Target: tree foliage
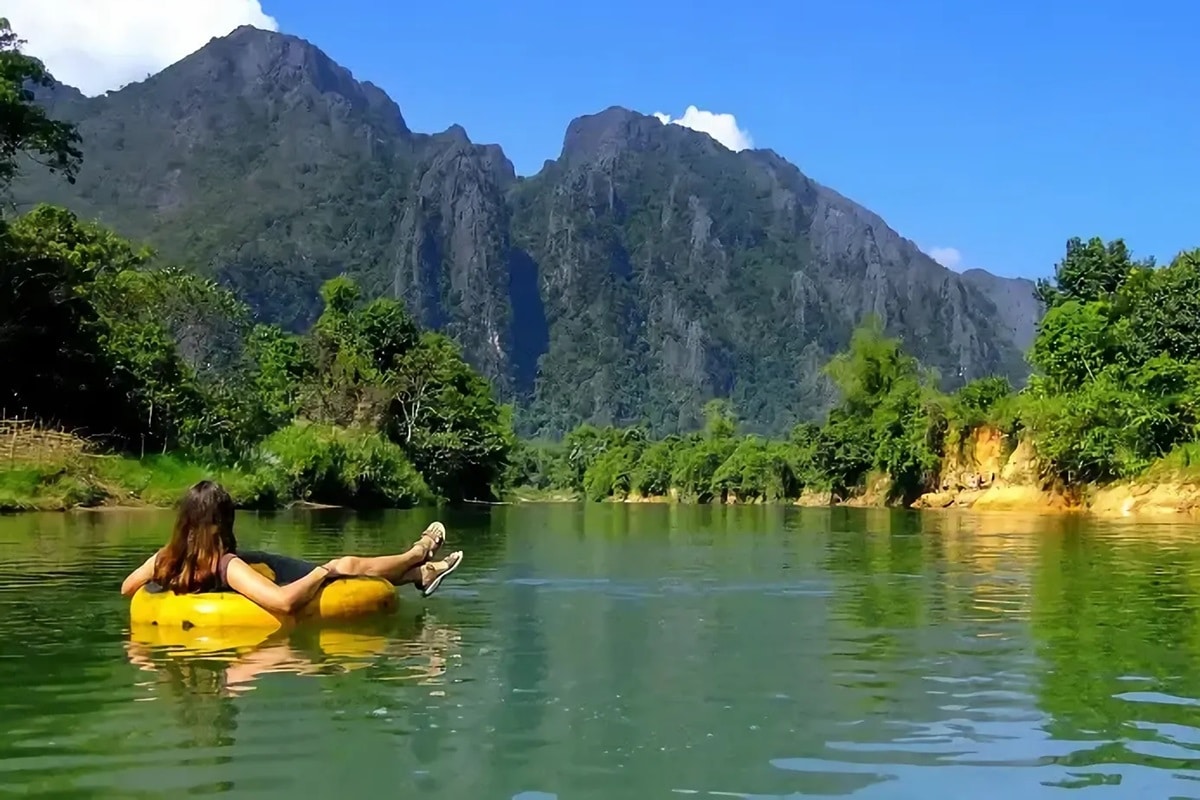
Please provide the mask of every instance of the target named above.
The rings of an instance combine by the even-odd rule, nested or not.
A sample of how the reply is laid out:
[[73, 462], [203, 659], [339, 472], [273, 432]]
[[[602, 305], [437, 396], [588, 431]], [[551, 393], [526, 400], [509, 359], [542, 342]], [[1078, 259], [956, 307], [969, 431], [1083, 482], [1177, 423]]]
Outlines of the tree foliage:
[[[375, 432], [394, 443], [437, 495], [453, 499], [492, 497], [513, 440], [508, 412], [495, 401], [486, 382], [468, 366], [448, 338], [419, 330], [398, 301], [383, 299], [363, 304], [354, 282], [336, 277], [325, 288], [326, 307], [310, 335], [296, 336], [269, 325], [251, 325], [248, 309], [225, 289], [186, 270], [153, 264], [153, 254], [138, 250], [100, 226], [82, 221], [60, 208], [38, 207], [5, 229], [0, 264], [0, 366], [8, 377], [4, 405], [80, 431], [119, 451], [181, 451], [225, 461], [253, 459], [261, 441], [301, 419], [338, 428]], [[371, 493], [350, 492], [345, 496], [362, 499]]]
[[1029, 436], [1051, 476], [1072, 484], [1132, 477], [1200, 439], [1200, 249], [1181, 253], [1169, 265], [1159, 268], [1150, 259], [1137, 260], [1121, 241], [1071, 239], [1053, 280], [1040, 283], [1037, 292], [1048, 307], [1028, 356], [1036, 374], [1019, 394], [1002, 375], [975, 379], [948, 396], [937, 391], [935, 377], [921, 367], [897, 339], [885, 336], [877, 320], [867, 319], [853, 334], [849, 348], [832, 359], [825, 368], [839, 393], [823, 424], [801, 423], [785, 441], [771, 441], [752, 435], [738, 438], [735, 410], [725, 401], [709, 403], [702, 432], [624, 447], [621, 429], [582, 427], [567, 436], [569, 468], [558, 468], [552, 451], [543, 451], [542, 464], [550, 464], [544, 481], [561, 488], [573, 488], [593, 499], [630, 494], [676, 495], [697, 500], [775, 500], [795, 497], [807, 489], [831, 490], [842, 497], [864, 490], [872, 475], [888, 476], [893, 500], [903, 501], [933, 488], [944, 456], [977, 427], [987, 424], [1010, 436]]
[[51, 171], [60, 173], [70, 182], [74, 182], [82, 156], [77, 146], [81, 138], [73, 125], [50, 118], [44, 110], [33, 102], [33, 87], [48, 87], [53, 85], [53, 80], [41, 61], [22, 52], [23, 41], [15, 34], [6, 18], [0, 18], [0, 187], [6, 188], [18, 172], [22, 155], [34, 160]]
[[1041, 279], [1037, 283], [1036, 294], [1048, 310], [1072, 300], [1083, 303], [1110, 298], [1125, 282], [1135, 269], [1151, 269], [1154, 265], [1153, 259], [1135, 261], [1123, 240], [1117, 239], [1106, 244], [1098, 237], [1093, 237], [1085, 243], [1080, 237], [1074, 237], [1067, 241], [1065, 257], [1055, 267], [1053, 282]]
[[1167, 267], [1155, 268], [1151, 260], [1135, 261], [1120, 240], [1104, 245], [1094, 238], [1086, 247], [1073, 239], [1053, 285], [1045, 284], [1043, 294], [1054, 302], [1041, 325], [1029, 359], [1038, 370], [1023, 403], [1023, 423], [1032, 431], [1039, 451], [1063, 480], [1074, 483], [1132, 477], [1180, 445], [1196, 440], [1200, 425], [1200, 250], [1180, 253]]
[[[421, 331], [400, 302], [383, 298], [364, 304], [358, 284], [341, 275], [322, 286], [323, 311], [308, 335], [293, 335], [271, 325], [254, 324], [248, 307], [229, 290], [192, 271], [161, 262], [153, 252], [58, 207], [40, 205], [14, 221], [0, 220], [0, 373], [5, 376], [0, 402], [4, 410], [71, 428], [119, 453], [180, 452], [222, 463], [256, 464], [274, 473], [287, 492], [306, 498], [315, 492], [327, 501], [411, 503], [432, 493], [451, 499], [494, 497], [512, 443], [510, 415], [446, 337]], [[17, 153], [50, 154], [69, 176], [78, 163], [74, 130], [46, 119], [24, 87], [26, 81], [49, 81], [39, 63], [20, 54], [6, 22], [0, 26], [0, 185], [12, 178]]]

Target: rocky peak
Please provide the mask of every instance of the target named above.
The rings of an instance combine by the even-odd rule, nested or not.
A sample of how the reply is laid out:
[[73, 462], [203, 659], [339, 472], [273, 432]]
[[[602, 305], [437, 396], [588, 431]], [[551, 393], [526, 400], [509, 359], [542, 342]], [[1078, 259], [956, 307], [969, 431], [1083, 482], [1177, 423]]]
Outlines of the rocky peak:
[[865, 312], [877, 313], [923, 361], [954, 381], [999, 372], [1019, 381], [1026, 371], [1016, 344], [1029, 341], [1037, 309], [1010, 314], [1029, 287], [984, 275], [958, 275], [936, 264], [875, 214], [812, 180], [772, 150], [731, 152], [707, 135], [617, 106], [571, 121], [559, 156], [534, 176], [520, 180], [499, 146], [474, 144], [460, 125], [432, 134], [410, 134], [397, 106], [378, 88], [356, 79], [310, 43], [292, 36], [243, 26], [142, 83], [86, 101], [64, 87], [58, 95], [81, 126], [87, 160], [77, 185], [31, 177], [14, 192], [18, 200], [60, 201], [224, 282], [251, 303], [260, 318], [302, 329], [316, 315], [320, 282], [344, 271], [361, 280], [367, 293], [400, 296], [419, 320], [452, 336], [506, 399], [518, 400], [526, 429], [553, 435], [578, 423], [645, 419], [656, 431], [687, 430], [700, 423], [703, 403], [712, 396], [729, 396], [755, 429], [778, 432], [819, 413], [830, 394], [820, 366], [846, 343]]
[[493, 176], [499, 186], [506, 187], [517, 180], [515, 168], [500, 146], [493, 144], [476, 144], [472, 142], [466, 130], [460, 125], [454, 124], [444, 131], [433, 135], [417, 137], [425, 143], [423, 151], [430, 162], [466, 159], [483, 171]]
[[569, 124], [563, 141], [562, 159], [569, 162], [593, 162], [609, 160], [625, 149], [640, 150], [650, 149], [663, 126], [659, 120], [618, 106], [614, 106], [595, 114], [578, 117]]
[[289, 106], [325, 106], [343, 116], [367, 116], [390, 133], [408, 134], [409, 130], [397, 105], [376, 85], [356, 80], [351, 73], [309, 42], [298, 37], [242, 25], [225, 37], [215, 38], [200, 49], [141, 84], [145, 91], [157, 96], [150, 102], [161, 102], [163, 94], [175, 95], [178, 103], [185, 105], [188, 96], [199, 99], [213, 93], [259, 101], [265, 97], [284, 98]]

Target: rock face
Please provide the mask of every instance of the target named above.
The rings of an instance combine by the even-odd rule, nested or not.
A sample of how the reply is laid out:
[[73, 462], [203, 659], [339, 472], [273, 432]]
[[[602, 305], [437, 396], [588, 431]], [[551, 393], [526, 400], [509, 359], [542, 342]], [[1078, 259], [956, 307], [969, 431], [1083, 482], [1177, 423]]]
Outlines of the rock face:
[[944, 454], [936, 489], [921, 496], [912, 505], [917, 508], [947, 508], [952, 507], [994, 510], [1038, 511], [1075, 509], [1078, 503], [1058, 490], [1043, 477], [1043, 470], [1028, 436], [1013, 442], [997, 427], [982, 425], [972, 430], [958, 445]]
[[1103, 517], [1191, 517], [1200, 512], [1200, 484], [1170, 475], [1162, 480], [1148, 479], [1142, 482], [1121, 482], [1084, 491], [1067, 492], [1046, 477], [1030, 439], [1023, 436], [1013, 447], [996, 428], [985, 425], [975, 429], [959, 448], [945, 454], [937, 490], [922, 495], [912, 506], [927, 509], [968, 508], [976, 510], [1028, 512], [1084, 512]]
[[447, 331], [505, 398], [517, 401], [523, 430], [555, 434], [582, 421], [649, 424], [659, 434], [696, 426], [704, 401], [728, 395], [751, 428], [771, 433], [820, 414], [832, 397], [820, 368], [867, 314], [874, 314], [949, 386], [997, 372], [1021, 384], [1026, 373], [1022, 355], [1038, 316], [1031, 283], [946, 271], [869, 211], [814, 181], [770, 150], [731, 152], [706, 135], [616, 107], [571, 122], [560, 154], [533, 177], [519, 179], [499, 147], [477, 145], [457, 126], [435, 136], [411, 132], [398, 108], [379, 88], [357, 80], [308, 42], [279, 34], [243, 27], [153, 77], [96, 99], [59, 86], [43, 98], [59, 115], [80, 123], [86, 164], [75, 187], [31, 171], [15, 190], [19, 202], [56, 201], [156, 246], [165, 258], [186, 262], [236, 288], [262, 317], [298, 329], [313, 321], [320, 282], [343, 271], [357, 277], [368, 293], [400, 296], [423, 324]]
[[998, 320], [1018, 348], [1024, 353], [1032, 345], [1037, 324], [1041, 318], [1043, 310], [1034, 293], [1035, 287], [1033, 281], [997, 276], [979, 269], [971, 269], [962, 273], [962, 279], [973, 286], [992, 300], [1000, 313]]

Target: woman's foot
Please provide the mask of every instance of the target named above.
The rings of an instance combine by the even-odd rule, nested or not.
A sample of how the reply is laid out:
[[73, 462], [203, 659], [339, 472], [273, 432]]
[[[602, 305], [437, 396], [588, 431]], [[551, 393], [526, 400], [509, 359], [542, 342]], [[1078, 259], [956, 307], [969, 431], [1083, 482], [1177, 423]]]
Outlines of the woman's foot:
[[446, 536], [446, 530], [442, 523], [435, 521], [428, 526], [418, 539], [414, 546], [423, 549], [423, 562], [428, 562], [444, 543]]
[[426, 563], [420, 567], [420, 577], [416, 585], [424, 597], [428, 597], [435, 592], [445, 578], [459, 567], [463, 560], [463, 551], [455, 551], [442, 561]]

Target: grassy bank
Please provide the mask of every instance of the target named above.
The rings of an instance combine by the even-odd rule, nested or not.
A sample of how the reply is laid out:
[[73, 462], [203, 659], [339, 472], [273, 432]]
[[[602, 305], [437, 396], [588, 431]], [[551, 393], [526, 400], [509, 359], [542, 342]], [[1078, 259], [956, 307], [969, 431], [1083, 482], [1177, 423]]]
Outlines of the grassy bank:
[[241, 508], [274, 508], [301, 502], [358, 507], [410, 507], [436, 499], [400, 448], [378, 434], [324, 425], [294, 424], [272, 435], [244, 461], [234, 466], [213, 464], [171, 453], [140, 458], [93, 454], [81, 439], [76, 446], [59, 450], [28, 448], [21, 460], [0, 461], [0, 511], [57, 510], [84, 507], [123, 506], [171, 506], [191, 485], [206, 478], [222, 482]]
[[58, 511], [81, 507], [122, 506], [168, 506], [176, 502], [189, 486], [202, 479], [213, 478], [223, 483], [241, 507], [269, 507], [278, 503], [278, 494], [263, 476], [234, 469], [217, 469], [166, 455], [141, 459], [113, 456], [84, 456], [62, 461], [15, 465], [0, 469], [0, 511]]

